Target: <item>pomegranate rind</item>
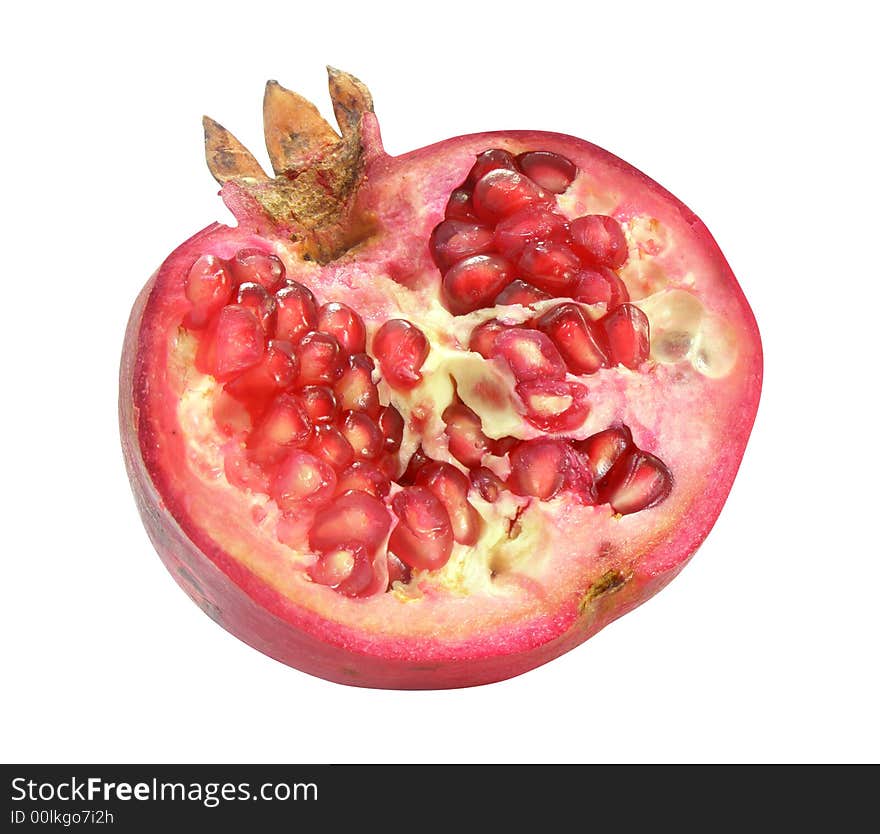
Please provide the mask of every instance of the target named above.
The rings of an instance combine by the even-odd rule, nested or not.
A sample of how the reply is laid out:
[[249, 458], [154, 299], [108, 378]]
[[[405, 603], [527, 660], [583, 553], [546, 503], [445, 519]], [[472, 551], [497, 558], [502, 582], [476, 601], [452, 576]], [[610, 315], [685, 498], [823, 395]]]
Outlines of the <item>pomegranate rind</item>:
[[[594, 553], [596, 542], [584, 538], [583, 512], [591, 513], [603, 524], [612, 525], [609, 508], [583, 508], [565, 500], [553, 502], [553, 520], [545, 546], [556, 564], [569, 565], [552, 588], [523, 579], [523, 594], [530, 602], [461, 633], [439, 627], [434, 635], [418, 629], [386, 631], [371, 618], [335, 618], [333, 605], [310, 607], [305, 598], [282, 593], [276, 583], [246, 566], [242, 555], [206, 532], [203, 498], [212, 493], [203, 476], [193, 470], [182, 432], [177, 432], [176, 401], [170, 393], [172, 346], [183, 311], [182, 276], [195, 257], [209, 250], [226, 257], [245, 244], [248, 229], [267, 231], [266, 221], [239, 203], [239, 230], [213, 224], [189, 240], [168, 258], [141, 293], [133, 309], [126, 334], [120, 373], [120, 428], [125, 461], [141, 517], [159, 555], [180, 586], [215, 621], [247, 643], [279, 661], [325, 679], [358, 686], [417, 689], [470, 686], [509, 678], [560, 656], [658, 592], [683, 568], [713, 526], [736, 475], [757, 410], [762, 378], [761, 346], [755, 320], [728, 265], [707, 229], [691, 211], [646, 176], [591, 144], [556, 134], [517, 132], [462, 137], [394, 159], [373, 151], [368, 179], [375, 185], [362, 199], [380, 201], [404, 171], [449, 169], [449, 182], [436, 181], [438, 206], [462, 178], [475, 154], [488, 147], [508, 147], [514, 154], [533, 147], [556, 152], [573, 159], [583, 172], [592, 163], [605, 171], [624, 173], [649, 213], [676, 218], [702, 263], [715, 274], [714, 309], [723, 314], [736, 335], [737, 361], [726, 380], [717, 424], [706, 428], [724, 441], [708, 479], [688, 480], [679, 460], [668, 460], [663, 449], [655, 449], [675, 470], [677, 487], [663, 506], [663, 524], [645, 524], [645, 532], [606, 560]], [[425, 241], [443, 213], [428, 200], [420, 218], [412, 218], [412, 234]], [[396, 312], [393, 307], [383, 310], [371, 292], [360, 306], [356, 291], [344, 299], [363, 314], [378, 317]], [[630, 209], [624, 194], [615, 211], [624, 218]], [[630, 517], [660, 518], [658, 507]], [[382, 602], [345, 600], [345, 604], [368, 606]], [[265, 247], [266, 237], [252, 243]]]

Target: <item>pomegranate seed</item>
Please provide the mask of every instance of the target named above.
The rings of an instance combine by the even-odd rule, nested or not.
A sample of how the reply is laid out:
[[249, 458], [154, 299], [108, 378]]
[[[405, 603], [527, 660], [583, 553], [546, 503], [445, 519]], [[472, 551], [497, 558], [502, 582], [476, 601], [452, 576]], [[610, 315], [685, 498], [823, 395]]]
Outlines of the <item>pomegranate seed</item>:
[[391, 387], [404, 390], [412, 388], [421, 382], [422, 377], [419, 371], [429, 353], [429, 344], [421, 330], [405, 319], [393, 319], [386, 322], [375, 335], [372, 347], [380, 366], [383, 377]]
[[476, 216], [473, 209], [472, 196], [471, 192], [465, 188], [461, 187], [454, 190], [451, 194], [446, 207], [445, 214], [446, 219], [460, 220], [474, 222], [476, 221]]
[[373, 579], [373, 566], [369, 554], [364, 546], [356, 542], [342, 544], [319, 555], [318, 559], [307, 571], [313, 582], [330, 587], [338, 592], [351, 597], [358, 597], [367, 591]]
[[341, 409], [333, 392], [329, 387], [313, 385], [303, 387], [299, 393], [298, 398], [304, 410], [313, 424], [330, 423], [335, 420]]
[[352, 490], [367, 493], [379, 498], [385, 498], [390, 490], [390, 479], [373, 464], [363, 461], [355, 461], [339, 475], [337, 486], [337, 494], [342, 494]]
[[549, 300], [552, 296], [533, 286], [519, 279], [510, 283], [496, 298], [494, 303], [497, 305], [511, 305], [518, 304], [524, 306], [529, 306], [544, 300]]
[[402, 442], [404, 430], [404, 420], [397, 409], [390, 405], [382, 408], [379, 415], [378, 424], [383, 434], [385, 440], [384, 447], [386, 453], [395, 454], [399, 449]]
[[334, 336], [346, 354], [363, 353], [366, 349], [366, 332], [364, 322], [357, 312], [345, 304], [338, 302], [330, 302], [322, 306], [318, 311], [317, 330]]
[[510, 455], [511, 471], [506, 485], [517, 495], [537, 497], [541, 500], [549, 500], [561, 491], [566, 484], [567, 470], [569, 463], [568, 447], [561, 441], [546, 438], [524, 441], [513, 450]]
[[452, 219], [443, 221], [434, 228], [429, 240], [429, 247], [435, 264], [444, 273], [458, 262], [475, 255], [486, 253], [492, 249], [494, 235], [491, 229], [473, 222]]
[[267, 334], [274, 330], [274, 322], [276, 311], [276, 299], [261, 285], [254, 282], [247, 282], [240, 285], [236, 294], [235, 303], [250, 310], [258, 320], [263, 330]]
[[252, 460], [240, 445], [236, 446], [227, 450], [224, 456], [224, 473], [229, 483], [237, 488], [265, 494], [269, 492], [269, 479], [261, 467]]
[[478, 491], [483, 499], [490, 503], [494, 503], [499, 498], [504, 485], [500, 478], [491, 470], [486, 467], [480, 467], [470, 471], [470, 479], [471, 483]]
[[597, 267], [599, 268], [582, 270], [577, 276], [573, 296], [577, 301], [588, 304], [604, 303], [609, 311], [614, 309], [622, 303], [629, 301], [629, 296], [626, 286], [617, 274], [612, 270], [605, 267]]
[[617, 462], [599, 485], [597, 496], [600, 503], [609, 503], [614, 511], [621, 515], [631, 514], [659, 504], [669, 495], [674, 481], [669, 470], [661, 460], [650, 454], [637, 449], [632, 449]]
[[503, 168], [488, 171], [474, 186], [473, 199], [474, 209], [479, 219], [490, 225], [494, 225], [499, 221], [530, 205], [549, 205], [554, 198], [525, 176], [515, 171]]
[[244, 404], [232, 396], [225, 390], [221, 390], [214, 400], [212, 408], [212, 413], [215, 424], [222, 434], [228, 437], [250, 431], [252, 427], [252, 419], [251, 414]]
[[462, 403], [455, 403], [446, 408], [441, 417], [446, 424], [445, 432], [448, 438], [450, 454], [467, 467], [479, 466], [484, 455], [490, 452], [490, 442], [482, 430], [482, 423], [480, 417], [468, 407]]
[[467, 476], [451, 464], [443, 462], [432, 462], [423, 467], [419, 472], [416, 481], [416, 485], [425, 487], [438, 498], [446, 510], [450, 523], [454, 540], [460, 544], [472, 545], [476, 543], [482, 527], [482, 520], [479, 514], [467, 499], [469, 488], [469, 481]]
[[282, 510], [296, 509], [299, 505], [319, 506], [329, 503], [335, 494], [338, 477], [330, 465], [307, 452], [298, 449], [289, 452], [280, 462], [270, 484], [270, 495]]
[[627, 261], [628, 253], [626, 239], [621, 226], [614, 218], [604, 215], [587, 215], [571, 222], [572, 247], [588, 264], [616, 269], [620, 267]]
[[621, 364], [631, 369], [635, 369], [648, 359], [650, 349], [649, 324], [647, 317], [637, 306], [625, 302], [599, 320], [604, 331], [608, 348], [610, 363]]
[[508, 436], [491, 440], [492, 448], [492, 453], [497, 456], [502, 457], [507, 454], [520, 443], [520, 439], [512, 436]]
[[574, 448], [587, 457], [594, 480], [598, 483], [603, 479], [622, 456], [634, 447], [633, 438], [628, 427], [623, 424], [612, 426], [581, 441], [575, 441]]
[[512, 260], [517, 260], [528, 243], [553, 241], [565, 244], [568, 240], [568, 225], [564, 217], [543, 206], [528, 206], [498, 223], [494, 235], [494, 246], [499, 253]]
[[576, 277], [581, 268], [580, 259], [566, 244], [551, 242], [532, 242], [525, 247], [518, 262], [519, 272], [536, 286], [557, 296], [567, 293], [575, 283]]
[[314, 330], [317, 325], [317, 305], [314, 297], [310, 290], [301, 284], [289, 280], [275, 295], [277, 308], [276, 319], [276, 338], [288, 340], [295, 344], [308, 332]]
[[469, 350], [478, 353], [487, 359], [491, 358], [493, 348], [496, 340], [499, 334], [507, 330], [515, 329], [515, 325], [510, 325], [504, 324], [494, 319], [485, 322], [474, 329], [471, 334], [469, 344]]
[[517, 158], [517, 163], [520, 170], [541, 187], [555, 194], [560, 194], [567, 190], [577, 174], [577, 167], [568, 159], [555, 153], [546, 151], [534, 151], [520, 154]]
[[391, 533], [388, 548], [400, 559], [412, 568], [428, 570], [438, 570], [448, 561], [454, 541], [450, 519], [442, 502], [429, 490], [420, 486], [411, 486], [396, 494], [392, 500], [392, 506], [398, 518], [398, 524]]
[[519, 383], [515, 390], [525, 406], [524, 416], [529, 423], [544, 431], [561, 433], [573, 431], [583, 425], [589, 410], [587, 399], [587, 389], [579, 383], [557, 380], [537, 379], [527, 382]]
[[309, 533], [309, 545], [314, 550], [324, 552], [352, 543], [361, 543], [370, 549], [378, 547], [387, 535], [390, 526], [391, 518], [382, 501], [366, 493], [351, 491], [339, 497], [329, 506], [319, 511]]
[[312, 434], [311, 423], [301, 404], [293, 394], [286, 393], [278, 396], [274, 401], [248, 438], [247, 445], [256, 461], [268, 464], [276, 462], [292, 448], [298, 448], [306, 445]]
[[241, 402], [247, 404], [254, 414], [261, 412], [275, 395], [292, 384], [298, 376], [298, 361], [289, 342], [269, 340], [265, 354], [257, 364], [234, 379], [226, 383], [224, 390]]
[[411, 580], [411, 568], [405, 564], [392, 553], [388, 553], [387, 556], [389, 579], [389, 586], [396, 582], [400, 582], [407, 585]]
[[236, 283], [240, 284], [252, 282], [261, 285], [270, 293], [276, 292], [284, 282], [285, 270], [283, 263], [277, 256], [257, 249], [243, 249], [238, 252], [230, 264]]
[[601, 336], [595, 332], [594, 324], [575, 303], [563, 303], [548, 310], [539, 317], [535, 323], [535, 327], [551, 339], [572, 373], [577, 374], [591, 374], [608, 364], [607, 356], [600, 346]]
[[562, 357], [552, 341], [543, 333], [536, 330], [521, 328], [504, 330], [497, 336], [490, 352], [490, 357], [503, 359], [508, 365], [518, 381], [526, 381], [539, 378], [550, 379], [565, 379], [566, 367]]
[[184, 326], [191, 329], [203, 329], [216, 314], [229, 302], [232, 291], [232, 279], [224, 261], [212, 255], [203, 255], [195, 261], [184, 279], [184, 293], [192, 306], [184, 318]]
[[322, 423], [314, 426], [314, 432], [306, 448], [313, 454], [326, 462], [338, 472], [345, 470], [354, 460], [355, 455], [351, 445], [339, 429], [332, 425]]
[[219, 381], [224, 382], [232, 379], [258, 363], [266, 352], [266, 339], [258, 321], [250, 310], [236, 305], [228, 305], [221, 310], [209, 334], [202, 338], [196, 360], [196, 364], [199, 369], [211, 374]]
[[368, 355], [362, 353], [348, 357], [341, 376], [334, 385], [334, 390], [341, 409], [345, 411], [361, 411], [375, 419], [379, 416], [380, 404], [378, 390], [372, 380], [373, 362]]
[[414, 452], [411, 457], [403, 474], [398, 479], [398, 483], [405, 486], [414, 484], [419, 470], [430, 461], [420, 445]]
[[516, 170], [516, 161], [512, 154], [502, 149], [490, 149], [478, 155], [465, 181], [465, 187], [472, 187], [490, 171], [498, 169]]
[[384, 436], [376, 423], [364, 413], [355, 411], [347, 411], [343, 423], [340, 427], [340, 431], [351, 446], [357, 459], [373, 460], [382, 452], [384, 445]]
[[493, 304], [495, 297], [513, 279], [513, 267], [510, 262], [498, 255], [475, 255], [457, 263], [443, 276], [442, 287], [446, 306], [454, 315], [462, 315]]
[[343, 372], [343, 352], [339, 343], [332, 335], [325, 333], [312, 331], [303, 336], [296, 348], [300, 366], [298, 381], [299, 386], [329, 384], [333, 384]]

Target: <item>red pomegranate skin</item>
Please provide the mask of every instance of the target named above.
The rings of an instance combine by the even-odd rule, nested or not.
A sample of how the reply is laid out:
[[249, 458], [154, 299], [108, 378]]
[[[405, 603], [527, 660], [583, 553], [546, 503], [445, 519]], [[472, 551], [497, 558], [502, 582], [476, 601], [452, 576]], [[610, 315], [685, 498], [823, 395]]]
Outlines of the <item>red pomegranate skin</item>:
[[[514, 154], [537, 150], [557, 153], [616, 189], [608, 208], [619, 219], [650, 214], [675, 231], [682, 260], [691, 259], [708, 278], [700, 300], [712, 314], [723, 317], [723, 343], [735, 356], [720, 385], [708, 377], [698, 379], [693, 395], [673, 397], [673, 411], [688, 402], [711, 402], [699, 416], [712, 460], [690, 478], [684, 441], [657, 450], [649, 442], [671, 433], [669, 426], [693, 419], [686, 411], [670, 415], [657, 407], [659, 425], [631, 426], [641, 445], [661, 455], [674, 474], [675, 486], [664, 504], [615, 520], [610, 510], [571, 500], [555, 501], [540, 532], [538, 557], [556, 565], [547, 578], [511, 571], [508, 587], [518, 594], [516, 604], [497, 603], [482, 620], [479, 600], [462, 616], [455, 605], [470, 606], [429, 587], [424, 596], [426, 609], [414, 624], [386, 618], [387, 599], [349, 600], [323, 588], [307, 598], [287, 576], [284, 561], [261, 551], [255, 565], [256, 540], [243, 527], [245, 514], [259, 527], [261, 511], [256, 505], [244, 514], [228, 486], [217, 492], [212, 485], [220, 476], [203, 460], [195, 460], [179, 416], [181, 381], [187, 378], [179, 350], [180, 324], [188, 308], [182, 278], [195, 259], [207, 252], [227, 259], [248, 246], [279, 253], [290, 271], [299, 269], [290, 254], [288, 230], [270, 223], [234, 185], [224, 185], [223, 197], [238, 219], [238, 228], [213, 223], [172, 252], [142, 290], [131, 313], [122, 353], [119, 410], [123, 452], [137, 505], [153, 545], [180, 587], [218, 624], [263, 653], [293, 667], [328, 680], [360, 687], [431, 689], [479, 685], [513, 677], [562, 655], [655, 594], [679, 573], [708, 534], [722, 508], [740, 464], [757, 409], [762, 379], [761, 343], [754, 317], [724, 256], [703, 223], [674, 196], [640, 172], [597, 146], [569, 136], [535, 131], [485, 133], [460, 137], [397, 157], [383, 152], [374, 115], [370, 111], [361, 117], [363, 177], [356, 199], [380, 218], [374, 236], [324, 265], [311, 283], [355, 308], [372, 330], [399, 312], [395, 302], [362, 276], [382, 272], [382, 286], [397, 282], [417, 295], [438, 296], [440, 280], [426, 245], [450, 194], [464, 180], [477, 155], [489, 148], [506, 148]], [[624, 523], [643, 525], [606, 543], [584, 533], [585, 512], [601, 526]], [[676, 363], [662, 366], [664, 390], [675, 391]], [[637, 304], [639, 272], [628, 288]], [[300, 275], [318, 269], [309, 261]], [[406, 228], [403, 240], [391, 233]]]

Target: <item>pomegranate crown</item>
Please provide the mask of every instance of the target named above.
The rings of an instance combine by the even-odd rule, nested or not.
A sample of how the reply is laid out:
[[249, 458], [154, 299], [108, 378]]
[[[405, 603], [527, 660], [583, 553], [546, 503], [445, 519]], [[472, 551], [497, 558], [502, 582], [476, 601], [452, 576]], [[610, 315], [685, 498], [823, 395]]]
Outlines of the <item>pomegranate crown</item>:
[[[266, 222], [302, 245], [303, 254], [326, 263], [368, 235], [369, 218], [355, 215], [354, 198], [363, 175], [365, 156], [365, 116], [373, 114], [372, 96], [366, 86], [352, 75], [328, 66], [329, 91], [340, 133], [336, 132], [310, 101], [272, 80], [267, 82], [263, 100], [263, 120], [266, 147], [275, 177], [268, 175], [250, 151], [232, 133], [210, 117], [203, 117], [207, 164], [213, 176], [222, 185], [221, 195], [241, 225], [252, 225], [266, 233]], [[373, 146], [380, 145], [376, 129], [367, 141]]]

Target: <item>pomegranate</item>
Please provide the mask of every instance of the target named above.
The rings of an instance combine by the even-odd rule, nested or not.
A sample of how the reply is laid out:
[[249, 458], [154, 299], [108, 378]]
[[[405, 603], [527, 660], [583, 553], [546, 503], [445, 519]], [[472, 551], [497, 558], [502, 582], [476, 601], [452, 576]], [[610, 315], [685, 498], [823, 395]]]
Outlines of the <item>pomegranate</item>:
[[709, 532], [730, 490], [755, 416], [762, 380], [761, 342], [752, 313], [720, 250], [699, 219], [670, 193], [616, 157], [576, 137], [532, 131], [475, 134], [392, 158], [383, 151], [369, 91], [355, 77], [330, 69], [330, 88], [339, 134], [307, 100], [271, 81], [263, 101], [266, 142], [274, 177], [219, 123], [205, 119], [207, 162], [238, 225], [212, 224], [175, 249], [145, 286], [131, 312], [121, 363], [120, 414], [122, 446], [136, 500], [151, 540], [179, 585], [219, 624], [261, 651], [289, 665], [333, 681], [368, 687], [431, 688], [469, 686], [508, 678], [556, 658], [656, 593], [679, 572]]

